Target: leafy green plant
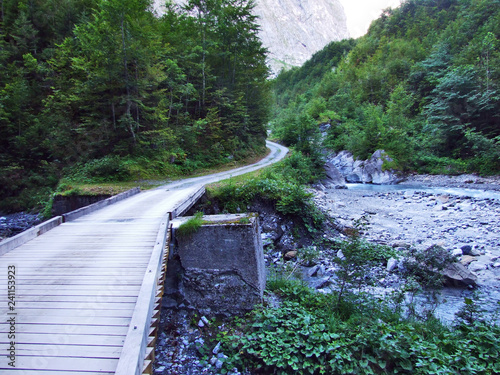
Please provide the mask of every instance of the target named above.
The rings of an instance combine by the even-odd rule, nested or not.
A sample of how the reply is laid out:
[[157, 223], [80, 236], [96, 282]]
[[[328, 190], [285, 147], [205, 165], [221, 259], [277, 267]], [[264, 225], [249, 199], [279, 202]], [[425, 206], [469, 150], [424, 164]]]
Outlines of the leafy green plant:
[[224, 335], [220, 336], [224, 352], [230, 356], [224, 364], [226, 372], [236, 367], [249, 370], [253, 373], [280, 374], [386, 374], [390, 373], [409, 374], [494, 374], [500, 371], [498, 360], [500, 345], [496, 337], [500, 331], [500, 327], [476, 322], [471, 326], [462, 326], [458, 329], [448, 328], [436, 320], [419, 321], [415, 320], [405, 320], [389, 311], [382, 301], [368, 297], [352, 296], [353, 306], [361, 306], [355, 313], [343, 318], [332, 310], [332, 296], [319, 294], [293, 281], [289, 281], [274, 291], [283, 299], [279, 307], [259, 307], [244, 319], [239, 321]]
[[464, 304], [456, 314], [455, 314], [457, 322], [460, 324], [465, 324], [471, 326], [478, 322], [484, 322], [485, 320], [483, 315], [484, 311], [481, 307], [479, 301], [479, 294], [477, 291], [471, 298], [465, 297], [464, 300]]
[[366, 215], [355, 221], [354, 227], [349, 231], [349, 239], [337, 242], [335, 248], [339, 250], [338, 255], [333, 260], [338, 267], [336, 274], [338, 279], [339, 287], [337, 302], [338, 306], [342, 306], [344, 293], [353, 287], [359, 290], [364, 283], [364, 278], [370, 268], [388, 259], [394, 254], [390, 248], [370, 243], [361, 237], [361, 233], [368, 225]]
[[406, 275], [414, 277], [425, 289], [438, 289], [442, 287], [443, 276], [442, 272], [447, 266], [456, 261], [456, 257], [445, 249], [437, 245], [434, 245], [426, 249], [419, 249], [411, 248], [407, 257], [403, 261], [404, 268], [406, 269]]

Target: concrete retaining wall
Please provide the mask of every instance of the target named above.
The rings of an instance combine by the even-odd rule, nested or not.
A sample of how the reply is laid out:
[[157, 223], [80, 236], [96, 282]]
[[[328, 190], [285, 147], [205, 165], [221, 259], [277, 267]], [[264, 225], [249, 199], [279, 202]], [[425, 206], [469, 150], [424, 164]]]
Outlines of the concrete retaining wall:
[[206, 314], [218, 314], [229, 315], [250, 310], [262, 301], [266, 278], [263, 251], [257, 215], [253, 214], [243, 214], [241, 215], [219, 215], [202, 217], [206, 221], [196, 233], [188, 236], [180, 236], [176, 235], [176, 228], [182, 223], [190, 218], [176, 219], [173, 223], [173, 234], [176, 244], [169, 260], [167, 270], [166, 293], [170, 295], [164, 298], [164, 306], [169, 307], [176, 306], [192, 308]]
[[111, 197], [112, 196], [108, 194], [106, 195], [73, 195], [69, 196], [55, 195], [52, 205], [52, 215], [57, 216], [65, 214], [72, 211], [77, 210], [83, 207], [91, 205], [95, 203]]

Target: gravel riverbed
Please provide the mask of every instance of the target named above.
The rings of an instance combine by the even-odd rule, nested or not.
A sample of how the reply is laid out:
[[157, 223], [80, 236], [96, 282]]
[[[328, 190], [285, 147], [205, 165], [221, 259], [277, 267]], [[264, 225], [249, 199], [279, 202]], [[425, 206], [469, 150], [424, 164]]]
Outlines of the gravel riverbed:
[[[379, 187], [375, 190], [351, 189], [334, 189], [319, 185], [314, 191], [316, 204], [331, 216], [339, 226], [352, 226], [353, 222], [363, 216], [368, 217], [369, 225], [363, 236], [370, 241], [395, 247], [411, 246], [424, 249], [436, 244], [458, 254], [463, 247], [470, 246], [471, 255], [467, 266], [478, 278], [479, 289], [482, 293], [480, 302], [489, 313], [494, 313], [500, 299], [500, 213], [500, 199], [476, 197], [466, 193], [444, 193], [437, 188], [472, 189], [476, 192], [500, 192], [500, 178], [484, 178], [468, 175], [455, 177], [443, 176], [412, 176], [403, 183], [411, 190], [391, 190], [383, 191], [384, 187]], [[208, 353], [207, 362], [202, 361], [197, 349], [207, 336], [208, 328], [193, 324], [193, 312], [165, 310], [162, 314], [160, 335], [154, 374], [218, 374], [217, 362], [222, 353]], [[473, 290], [456, 288], [444, 288], [442, 302], [435, 314], [444, 321], [452, 321], [455, 314], [463, 304], [464, 298], [472, 295]], [[332, 277], [327, 275], [333, 254], [326, 251], [316, 266], [303, 269], [306, 277], [314, 271], [315, 275], [309, 279], [311, 285], [323, 291]], [[377, 288], [382, 292], [398, 281], [398, 277], [383, 268], [378, 275], [380, 282]], [[276, 229], [266, 227], [268, 222], [277, 220], [268, 216], [266, 220], [261, 220], [264, 240]], [[270, 265], [281, 257], [279, 251], [273, 261], [273, 253], [266, 252], [266, 263]], [[287, 237], [285, 232], [282, 238]]]
[[[463, 176], [415, 176], [402, 183], [411, 188], [397, 191], [398, 187], [378, 187], [374, 190], [366, 190], [361, 187], [354, 189], [332, 189], [321, 187], [315, 190], [315, 203], [326, 212], [341, 226], [352, 226], [354, 221], [363, 216], [367, 218], [369, 224], [363, 235], [367, 240], [401, 249], [409, 246], [419, 249], [426, 249], [433, 245], [438, 245], [457, 255], [459, 259], [478, 279], [477, 283], [480, 294], [480, 304], [490, 314], [498, 314], [500, 297], [500, 198], [487, 197], [490, 193], [497, 194], [500, 189], [500, 179], [496, 177], [486, 178], [467, 175]], [[453, 320], [455, 314], [463, 304], [464, 297], [471, 297], [472, 291], [467, 289], [445, 288], [442, 293], [443, 302], [436, 312], [437, 316], [447, 322]], [[394, 274], [388, 272], [382, 276], [380, 288], [388, 287], [388, 281], [394, 278]], [[450, 188], [453, 193], [442, 192]]]
[[[474, 198], [466, 193], [457, 195], [437, 193], [423, 187], [421, 189], [383, 192], [358, 189], [326, 189], [316, 191], [316, 203], [325, 210], [341, 225], [352, 225], [353, 221], [364, 215], [368, 220], [369, 226], [364, 235], [368, 240], [382, 244], [402, 246], [408, 245], [418, 248], [427, 248], [436, 244], [453, 252], [470, 245], [475, 260], [469, 264], [469, 269], [477, 274], [481, 286], [491, 285], [500, 286], [500, 200], [489, 198]], [[434, 180], [442, 181], [451, 177], [436, 176]], [[448, 183], [440, 185], [445, 187], [454, 185]], [[500, 190], [500, 183], [493, 185]], [[427, 176], [427, 181], [431, 180], [433, 176]], [[441, 186], [436, 183], [430, 186]]]

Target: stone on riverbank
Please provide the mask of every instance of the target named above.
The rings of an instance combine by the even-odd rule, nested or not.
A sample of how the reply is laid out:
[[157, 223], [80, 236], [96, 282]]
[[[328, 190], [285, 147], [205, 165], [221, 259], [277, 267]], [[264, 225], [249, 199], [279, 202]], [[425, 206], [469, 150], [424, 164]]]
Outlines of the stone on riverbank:
[[452, 263], [444, 270], [443, 274], [445, 278], [445, 284], [449, 286], [461, 287], [476, 286], [477, 284], [477, 276], [475, 275], [464, 266], [460, 263]]
[[401, 179], [394, 170], [384, 170], [383, 166], [385, 162], [390, 162], [393, 160], [382, 150], [378, 150], [373, 153], [370, 159], [363, 161], [354, 159], [353, 155], [347, 151], [342, 151], [327, 161], [327, 165], [334, 165], [338, 171], [344, 177], [347, 182], [354, 183], [390, 184], [400, 183]]

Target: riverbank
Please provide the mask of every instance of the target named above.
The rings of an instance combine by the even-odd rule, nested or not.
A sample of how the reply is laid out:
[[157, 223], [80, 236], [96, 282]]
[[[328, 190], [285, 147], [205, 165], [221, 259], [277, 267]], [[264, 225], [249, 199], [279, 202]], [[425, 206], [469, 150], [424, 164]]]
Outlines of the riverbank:
[[[376, 190], [364, 190], [361, 185], [354, 189], [336, 189], [319, 185], [315, 191], [315, 203], [341, 227], [351, 227], [355, 221], [364, 216], [368, 221], [368, 226], [362, 235], [370, 242], [391, 246], [402, 251], [406, 248], [426, 249], [434, 245], [438, 245], [458, 256], [462, 264], [477, 276], [478, 289], [482, 294], [482, 304], [490, 313], [499, 308], [496, 302], [500, 301], [500, 230], [500, 199], [474, 197], [467, 195], [467, 191], [453, 190], [454, 194], [440, 192], [443, 190], [432, 188], [479, 189], [484, 192], [493, 191], [500, 191], [500, 178], [496, 177], [482, 178], [468, 175], [460, 176], [412, 176], [402, 183], [412, 188], [408, 190], [384, 190], [380, 185]], [[448, 301], [441, 308], [444, 320], [450, 320], [463, 303], [463, 297], [472, 295], [470, 291], [455, 289], [445, 289], [442, 297]], [[380, 288], [389, 288], [399, 280], [394, 273], [388, 272], [379, 282]]]
[[465, 188], [470, 189], [500, 191], [500, 176], [491, 176], [485, 177], [469, 174], [464, 174], [456, 176], [440, 175], [411, 175], [406, 177], [402, 184], [411, 185], [418, 187], [422, 186], [435, 187]]
[[40, 223], [42, 219], [40, 214], [34, 214], [22, 212], [12, 214], [0, 215], [0, 242], [5, 238], [14, 236]]
[[[480, 253], [472, 263], [480, 264], [483, 260], [490, 262], [484, 270], [472, 271], [478, 275], [480, 290], [484, 292], [481, 302], [482, 306], [491, 311], [500, 297], [500, 281], [498, 271], [491, 263], [500, 249], [500, 234], [496, 233], [500, 222], [500, 201], [428, 193], [397, 191], [387, 192], [346, 189], [337, 189], [317, 184], [314, 190], [316, 204], [333, 219], [338, 228], [352, 226], [353, 221], [367, 215], [370, 224], [363, 234], [367, 240], [401, 249], [407, 246], [425, 248], [433, 244], [439, 244], [454, 251], [466, 245]], [[220, 331], [223, 323], [214, 322], [207, 326], [200, 323], [201, 317], [194, 312], [180, 309], [162, 309], [161, 326], [155, 370], [159, 374], [181, 373], [190, 374], [218, 374], [217, 363], [222, 353], [209, 352], [217, 340], [207, 349], [203, 350], [204, 357], [196, 349]], [[283, 266], [283, 255], [294, 253], [293, 249], [301, 251], [306, 244], [297, 243], [306, 240], [304, 232], [298, 241], [293, 234], [294, 230], [298, 233], [291, 220], [277, 214], [273, 207], [260, 203], [249, 208], [260, 213], [260, 223], [267, 267], [275, 269]], [[339, 254], [331, 249], [318, 249], [315, 260], [302, 269], [303, 279], [312, 287], [324, 293], [336, 287], [336, 268], [331, 260]], [[434, 313], [445, 322], [451, 322], [462, 305], [465, 297], [472, 297], [473, 290], [465, 288], [447, 288], [443, 290], [441, 305]], [[374, 289], [382, 294], [396, 288], [405, 281], [398, 275], [397, 269], [389, 270], [382, 264], [366, 276], [375, 281]], [[453, 185], [447, 183], [450, 179], [445, 176], [433, 176], [423, 179], [429, 186], [450, 187], [459, 187], [462, 178], [456, 177]], [[329, 232], [321, 232], [322, 238], [335, 239], [342, 235], [331, 227]], [[289, 270], [299, 268], [296, 257], [284, 266]], [[418, 185], [418, 178], [406, 182], [412, 183], [415, 189]], [[485, 186], [496, 183], [493, 178], [488, 184], [479, 184]]]

